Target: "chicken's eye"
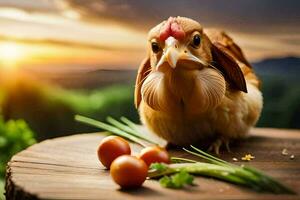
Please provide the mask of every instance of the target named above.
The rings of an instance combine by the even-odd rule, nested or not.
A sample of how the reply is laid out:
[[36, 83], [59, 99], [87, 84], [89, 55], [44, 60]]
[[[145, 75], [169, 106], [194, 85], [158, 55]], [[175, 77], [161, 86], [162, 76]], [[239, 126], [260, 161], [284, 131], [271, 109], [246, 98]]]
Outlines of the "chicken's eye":
[[151, 45], [152, 50], [154, 53], [158, 53], [160, 49], [160, 48], [157, 42], [152, 42]]
[[198, 48], [201, 42], [201, 38], [200, 35], [196, 34], [193, 38], [192, 45], [194, 48]]

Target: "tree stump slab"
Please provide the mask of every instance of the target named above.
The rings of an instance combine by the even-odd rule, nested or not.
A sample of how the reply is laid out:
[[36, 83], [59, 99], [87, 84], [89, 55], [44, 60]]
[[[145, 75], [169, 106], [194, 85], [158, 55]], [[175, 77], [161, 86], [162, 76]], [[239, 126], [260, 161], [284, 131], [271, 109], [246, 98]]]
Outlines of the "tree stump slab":
[[[300, 199], [299, 195], [283, 195], [261, 194], [246, 188], [217, 180], [209, 178], [197, 177], [195, 181], [197, 185], [178, 190], [162, 188], [156, 180], [146, 180], [141, 188], [133, 190], [122, 190], [112, 180], [108, 171], [99, 163], [96, 153], [97, 148], [102, 138], [106, 136], [105, 133], [93, 133], [91, 134], [82, 134], [47, 140], [32, 146], [14, 156], [8, 164], [6, 178], [6, 196], [7, 200], [38, 199], [150, 199], [244, 199]], [[221, 151], [221, 158], [233, 163], [232, 158], [238, 158], [239, 161], [234, 163], [255, 167], [263, 171], [286, 184], [300, 194], [300, 131], [256, 128], [252, 130], [249, 138], [232, 146], [231, 153]], [[190, 158], [194, 158], [179, 149], [170, 150], [170, 155]], [[241, 161], [241, 157], [249, 153], [255, 156], [255, 160], [248, 162]], [[134, 154], [138, 153], [142, 147], [136, 144], [131, 144]], [[288, 155], [282, 155], [282, 149], [287, 149]], [[294, 154], [294, 159], [289, 158]]]

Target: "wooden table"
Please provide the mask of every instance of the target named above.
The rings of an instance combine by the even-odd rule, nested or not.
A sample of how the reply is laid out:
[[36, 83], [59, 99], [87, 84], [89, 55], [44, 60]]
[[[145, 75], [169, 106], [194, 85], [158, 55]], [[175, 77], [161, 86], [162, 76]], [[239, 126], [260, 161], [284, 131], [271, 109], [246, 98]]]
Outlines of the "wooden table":
[[[96, 150], [98, 145], [104, 134], [95, 133], [93, 134], [83, 134], [47, 140], [32, 146], [14, 156], [8, 164], [6, 182], [6, 196], [8, 200], [13, 199], [117, 199], [125, 200], [130, 199], [225, 199], [300, 199], [300, 196], [294, 195], [282, 195], [260, 194], [246, 188], [208, 178], [197, 177], [196, 182], [197, 186], [193, 186], [181, 190], [177, 190], [162, 188], [156, 180], [147, 180], [144, 184], [142, 188], [134, 190], [121, 190], [112, 180], [108, 172], [99, 162], [96, 155]], [[232, 146], [232, 153], [221, 152], [221, 158], [232, 162], [233, 156], [239, 159], [248, 152], [255, 156], [254, 160], [250, 162], [236, 162], [236, 164], [243, 164], [255, 167], [278, 179], [295, 190], [300, 195], [300, 131], [283, 130], [275, 129], [256, 129], [251, 130], [251, 137], [244, 141]], [[170, 154], [178, 156], [191, 157], [180, 150], [170, 150]], [[138, 145], [132, 144], [133, 151], [136, 153], [142, 148]], [[282, 151], [285, 147], [288, 151], [289, 155], [282, 155]], [[289, 158], [292, 153], [296, 157], [293, 159]]]

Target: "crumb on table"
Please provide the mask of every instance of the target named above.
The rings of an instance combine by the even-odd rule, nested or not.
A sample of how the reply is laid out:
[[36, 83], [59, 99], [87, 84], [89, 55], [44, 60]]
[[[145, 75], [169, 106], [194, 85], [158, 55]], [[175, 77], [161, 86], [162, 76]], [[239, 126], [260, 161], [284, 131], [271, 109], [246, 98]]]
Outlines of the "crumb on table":
[[238, 159], [234, 157], [234, 158], [231, 159], [236, 162], [238, 161]]
[[283, 148], [281, 154], [284, 155], [288, 155], [288, 151], [285, 147], [284, 150]]
[[250, 161], [254, 159], [255, 157], [254, 156], [250, 154], [246, 154], [245, 156], [241, 158], [243, 161]]

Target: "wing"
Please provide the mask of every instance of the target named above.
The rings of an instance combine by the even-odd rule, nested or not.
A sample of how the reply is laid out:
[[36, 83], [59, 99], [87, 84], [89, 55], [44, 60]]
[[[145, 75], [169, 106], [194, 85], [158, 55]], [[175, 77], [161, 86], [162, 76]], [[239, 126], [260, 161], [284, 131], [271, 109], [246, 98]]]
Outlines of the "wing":
[[259, 88], [261, 84], [261, 83], [257, 76], [256, 76], [254, 71], [251, 65], [246, 58], [240, 47], [235, 43], [231, 37], [230, 37], [223, 31], [218, 30], [214, 29], [205, 29], [204, 31], [207, 36], [208, 36], [212, 43], [213, 44], [219, 47], [223, 51], [234, 59], [241, 69], [246, 81], [254, 85]]

